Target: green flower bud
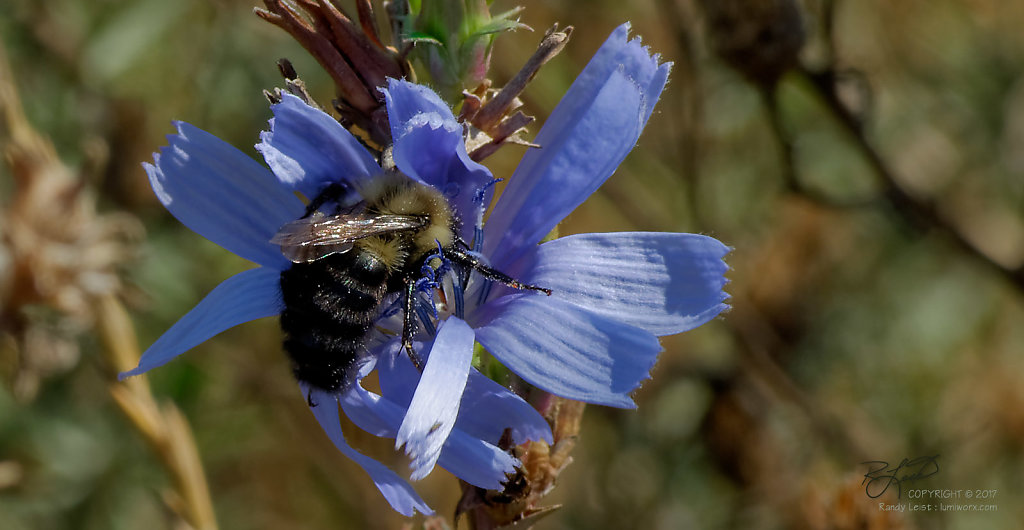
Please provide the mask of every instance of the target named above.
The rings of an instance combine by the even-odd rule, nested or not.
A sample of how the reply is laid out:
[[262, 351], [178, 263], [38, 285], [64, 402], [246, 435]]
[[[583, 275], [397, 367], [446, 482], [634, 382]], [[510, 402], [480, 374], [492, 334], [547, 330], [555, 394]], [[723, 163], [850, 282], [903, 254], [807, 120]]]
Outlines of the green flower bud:
[[408, 32], [403, 38], [415, 44], [411, 57], [419, 61], [429, 74], [436, 89], [449, 101], [457, 100], [462, 90], [474, 88], [486, 79], [494, 38], [498, 33], [525, 27], [519, 23], [517, 16], [522, 10], [521, 6], [492, 17], [486, 0], [410, 0], [409, 23], [405, 25]]

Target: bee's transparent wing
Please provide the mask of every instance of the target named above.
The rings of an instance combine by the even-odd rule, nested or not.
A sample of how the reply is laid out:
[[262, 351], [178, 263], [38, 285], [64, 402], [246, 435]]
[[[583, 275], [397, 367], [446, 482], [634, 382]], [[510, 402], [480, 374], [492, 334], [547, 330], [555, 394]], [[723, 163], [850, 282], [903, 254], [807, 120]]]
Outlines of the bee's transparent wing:
[[295, 263], [311, 262], [335, 253], [345, 252], [352, 248], [354, 242], [364, 238], [396, 232], [422, 228], [428, 221], [422, 216], [359, 213], [322, 217], [311, 216], [284, 224], [269, 242], [281, 246], [282, 253], [291, 261]]

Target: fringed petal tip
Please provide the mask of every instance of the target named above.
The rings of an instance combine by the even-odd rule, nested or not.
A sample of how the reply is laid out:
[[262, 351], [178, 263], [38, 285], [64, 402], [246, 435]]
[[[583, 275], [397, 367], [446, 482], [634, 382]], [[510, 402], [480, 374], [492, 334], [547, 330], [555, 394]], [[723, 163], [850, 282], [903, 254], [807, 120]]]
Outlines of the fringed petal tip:
[[[472, 238], [475, 212], [474, 197], [478, 191], [484, 190], [487, 198], [491, 192], [487, 188], [492, 179], [490, 171], [484, 166], [472, 160], [467, 154], [463, 139], [463, 127], [447, 108], [441, 111], [424, 109], [433, 106], [428, 104], [407, 105], [416, 108], [416, 113], [410, 114], [400, 121], [393, 119], [391, 126], [394, 139], [393, 159], [396, 165], [403, 173], [416, 181], [434, 187], [444, 194], [460, 219], [464, 221], [460, 228], [460, 236], [469, 242]], [[407, 99], [418, 100], [419, 87]], [[400, 112], [404, 115], [412, 111], [407, 109]]]
[[[465, 431], [458, 426], [453, 429], [444, 442], [437, 464], [463, 480], [479, 487], [492, 489], [499, 487], [506, 474], [514, 470], [517, 461], [493, 444], [479, 438], [475, 433]], [[378, 436], [394, 438], [409, 409], [395, 401], [386, 391], [384, 396], [370, 392], [358, 385], [353, 385], [352, 389], [343, 396], [341, 403], [347, 416], [361, 428]], [[382, 386], [409, 380], [406, 369], [389, 371], [382, 366], [381, 379]], [[421, 465], [414, 477], [425, 476], [427, 469]], [[399, 360], [396, 365], [408, 364], [411, 371], [416, 372], [410, 362]]]
[[396, 126], [408, 121], [418, 114], [425, 113], [433, 113], [445, 120], [455, 120], [454, 115], [450, 107], [433, 90], [423, 85], [415, 84], [403, 79], [388, 78], [388, 87], [379, 87], [378, 90], [385, 95], [385, 103], [392, 130], [393, 137], [398, 137]]
[[598, 50], [574, 82], [533, 141], [544, 148], [527, 151], [485, 225], [485, 251], [497, 267], [509, 262], [534, 245], [609, 178], [636, 144], [666, 84], [670, 66], [659, 63], [660, 57], [653, 57], [638, 39], [628, 40], [629, 23], [618, 26]]
[[[398, 130], [394, 130], [394, 139], [396, 144], [401, 143], [403, 138], [407, 137], [411, 133], [423, 128], [429, 129], [429, 131], [437, 131], [445, 137], [452, 135], [458, 135], [461, 143], [461, 137], [462, 127], [458, 122], [453, 119], [448, 119], [444, 116], [435, 112], [422, 112], [412, 116], [398, 125]], [[442, 142], [439, 138], [436, 142]]]
[[126, 371], [118, 373], [117, 378], [119, 382], [123, 382], [130, 377], [133, 377], [147, 372], [137, 367], [136, 368]]

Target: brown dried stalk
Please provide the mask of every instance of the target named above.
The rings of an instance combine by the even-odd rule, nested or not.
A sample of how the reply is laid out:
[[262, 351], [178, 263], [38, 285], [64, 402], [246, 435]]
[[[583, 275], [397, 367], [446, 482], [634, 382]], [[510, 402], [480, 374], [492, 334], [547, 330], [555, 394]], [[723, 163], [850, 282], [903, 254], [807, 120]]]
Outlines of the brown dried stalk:
[[190, 427], [181, 412], [171, 403], [158, 405], [151, 392], [146, 377], [133, 377], [121, 382], [116, 382], [116, 374], [133, 368], [137, 365], [140, 354], [134, 329], [122, 304], [114, 296], [106, 296], [98, 301], [98, 326], [107, 361], [112, 368], [110, 388], [111, 397], [158, 457], [174, 482], [174, 489], [163, 496], [169, 507], [193, 528], [200, 530], [212, 530], [217, 528], [214, 512], [201, 462]]

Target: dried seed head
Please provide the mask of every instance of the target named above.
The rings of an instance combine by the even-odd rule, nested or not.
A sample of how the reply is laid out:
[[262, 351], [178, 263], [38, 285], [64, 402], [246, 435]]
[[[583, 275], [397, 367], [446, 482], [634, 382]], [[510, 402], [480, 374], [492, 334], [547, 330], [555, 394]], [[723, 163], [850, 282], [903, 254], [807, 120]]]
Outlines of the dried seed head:
[[553, 513], [559, 506], [541, 506], [542, 499], [553, 490], [561, 473], [572, 461], [571, 452], [578, 439], [585, 403], [570, 400], [547, 394], [538, 408], [551, 425], [554, 443], [550, 445], [543, 441], [532, 441], [517, 447], [507, 447], [511, 443], [504, 435], [498, 445], [511, 451], [523, 463], [517, 472], [507, 477], [504, 490], [498, 491], [485, 490], [463, 483], [463, 495], [456, 510], [456, 520], [465, 513], [474, 528], [498, 528], [515, 523], [527, 527], [541, 518]]
[[23, 399], [32, 398], [41, 378], [71, 368], [79, 358], [75, 336], [90, 326], [95, 318], [94, 307], [99, 297], [118, 294], [122, 286], [118, 270], [132, 255], [132, 242], [141, 238], [142, 226], [127, 214], [101, 215], [96, 212], [94, 199], [83, 184], [83, 180], [60, 161], [51, 143], [36, 132], [26, 120], [5, 59], [0, 49], [0, 145], [4, 160], [11, 170], [14, 186], [10, 197], [0, 205], [0, 335], [4, 335], [3, 348], [13, 361], [9, 363], [16, 393]]
[[383, 45], [378, 35], [373, 11], [368, 0], [358, 0], [358, 22], [328, 0], [300, 0], [294, 3], [281, 0], [265, 0], [266, 9], [254, 9], [257, 15], [285, 30], [316, 58], [334, 80], [338, 96], [335, 106], [345, 125], [359, 127], [379, 146], [390, 145], [390, 131], [384, 106], [384, 95], [377, 89], [385, 86], [387, 78], [401, 79], [411, 77], [412, 71], [404, 57], [397, 49]]

